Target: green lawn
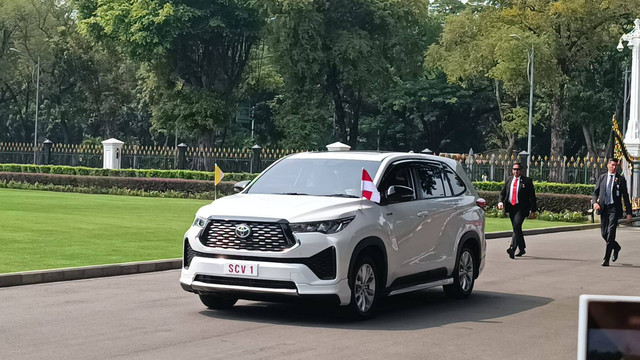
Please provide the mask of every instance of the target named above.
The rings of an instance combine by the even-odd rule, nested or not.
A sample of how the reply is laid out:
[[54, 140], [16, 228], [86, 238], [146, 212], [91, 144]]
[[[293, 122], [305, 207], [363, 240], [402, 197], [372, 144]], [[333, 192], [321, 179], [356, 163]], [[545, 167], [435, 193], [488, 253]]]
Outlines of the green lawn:
[[0, 266], [0, 273], [79, 266], [174, 258], [181, 257], [183, 235], [190, 225], [198, 208], [210, 202], [206, 200], [175, 199], [65, 193], [42, 191], [0, 189]]
[[[152, 198], [23, 190], [0, 189], [0, 267], [0, 273], [138, 261], [177, 258], [181, 256], [182, 236], [190, 225], [197, 209], [210, 201], [204, 200]], [[511, 230], [509, 219], [487, 218], [487, 232]], [[535, 228], [575, 224], [571, 223], [528, 220], [524, 222], [524, 228]]]
[[[485, 232], [511, 231], [512, 227], [509, 218], [486, 218], [486, 227]], [[533, 229], [550, 227], [565, 226], [580, 225], [581, 223], [560, 222], [554, 221], [545, 221], [534, 219], [536, 220], [527, 219], [523, 224], [523, 229]]]

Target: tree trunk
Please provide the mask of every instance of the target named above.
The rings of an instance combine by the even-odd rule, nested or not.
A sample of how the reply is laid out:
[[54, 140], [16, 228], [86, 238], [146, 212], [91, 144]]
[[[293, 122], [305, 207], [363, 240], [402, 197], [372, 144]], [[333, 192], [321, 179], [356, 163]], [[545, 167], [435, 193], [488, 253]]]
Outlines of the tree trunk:
[[[553, 94], [552, 103], [551, 126], [551, 141], [550, 154], [552, 158], [559, 162], [563, 161], [564, 151], [565, 129], [563, 120], [564, 112], [564, 108], [563, 97], [561, 93], [562, 91]], [[562, 182], [563, 175], [560, 167], [552, 167], [550, 170], [549, 180], [553, 182]]]
[[362, 98], [360, 92], [355, 98], [355, 103], [352, 107], [352, 120], [350, 124], [349, 139], [349, 144], [354, 151], [357, 147], [358, 143], [359, 127], [360, 107], [361, 107]]
[[593, 141], [593, 125], [594, 124], [591, 123], [587, 124], [582, 124], [582, 128], [585, 141], [587, 148], [588, 154], [594, 155], [595, 153], [595, 145]]

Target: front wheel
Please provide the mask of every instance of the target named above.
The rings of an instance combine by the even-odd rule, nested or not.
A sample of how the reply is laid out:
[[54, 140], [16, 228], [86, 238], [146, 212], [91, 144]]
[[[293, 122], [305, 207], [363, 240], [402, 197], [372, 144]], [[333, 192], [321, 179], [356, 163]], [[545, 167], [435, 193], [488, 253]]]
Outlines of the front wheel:
[[208, 294], [206, 295], [199, 295], [201, 302], [210, 309], [218, 310], [222, 310], [232, 308], [238, 300], [235, 298], [225, 297], [215, 294]]
[[457, 261], [457, 263], [453, 273], [453, 284], [442, 286], [446, 295], [452, 298], [463, 299], [469, 297], [471, 294], [473, 289], [475, 278], [475, 259], [473, 253], [470, 248], [464, 247], [461, 252]]
[[351, 314], [357, 319], [366, 319], [372, 316], [376, 307], [379, 297], [380, 290], [379, 286], [378, 271], [375, 261], [370, 256], [365, 256], [358, 259], [349, 277], [349, 282], [351, 289], [351, 301], [349, 306]]

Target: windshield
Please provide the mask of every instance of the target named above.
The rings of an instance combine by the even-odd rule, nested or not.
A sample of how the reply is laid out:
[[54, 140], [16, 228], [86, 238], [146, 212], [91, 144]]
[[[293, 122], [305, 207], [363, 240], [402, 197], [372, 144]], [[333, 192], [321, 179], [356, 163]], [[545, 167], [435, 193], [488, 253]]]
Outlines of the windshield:
[[351, 197], [359, 198], [361, 194], [361, 186], [362, 168], [365, 168], [373, 179], [380, 165], [379, 161], [371, 161], [344, 159], [294, 159], [288, 158], [280, 161], [255, 181], [246, 193], [256, 194], [282, 194]]

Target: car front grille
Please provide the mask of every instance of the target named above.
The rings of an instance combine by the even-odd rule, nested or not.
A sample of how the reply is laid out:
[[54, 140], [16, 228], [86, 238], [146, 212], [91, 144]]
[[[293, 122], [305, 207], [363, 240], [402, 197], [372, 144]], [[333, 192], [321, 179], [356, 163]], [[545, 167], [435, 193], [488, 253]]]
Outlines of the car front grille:
[[[234, 220], [218, 220], [214, 219], [209, 221], [199, 239], [203, 245], [212, 248], [231, 249], [257, 251], [280, 252], [290, 248], [296, 244], [291, 231], [287, 223], [271, 222], [249, 222]], [[239, 237], [236, 233], [236, 228], [241, 225], [246, 225], [251, 229], [250, 234], [245, 238]]]

